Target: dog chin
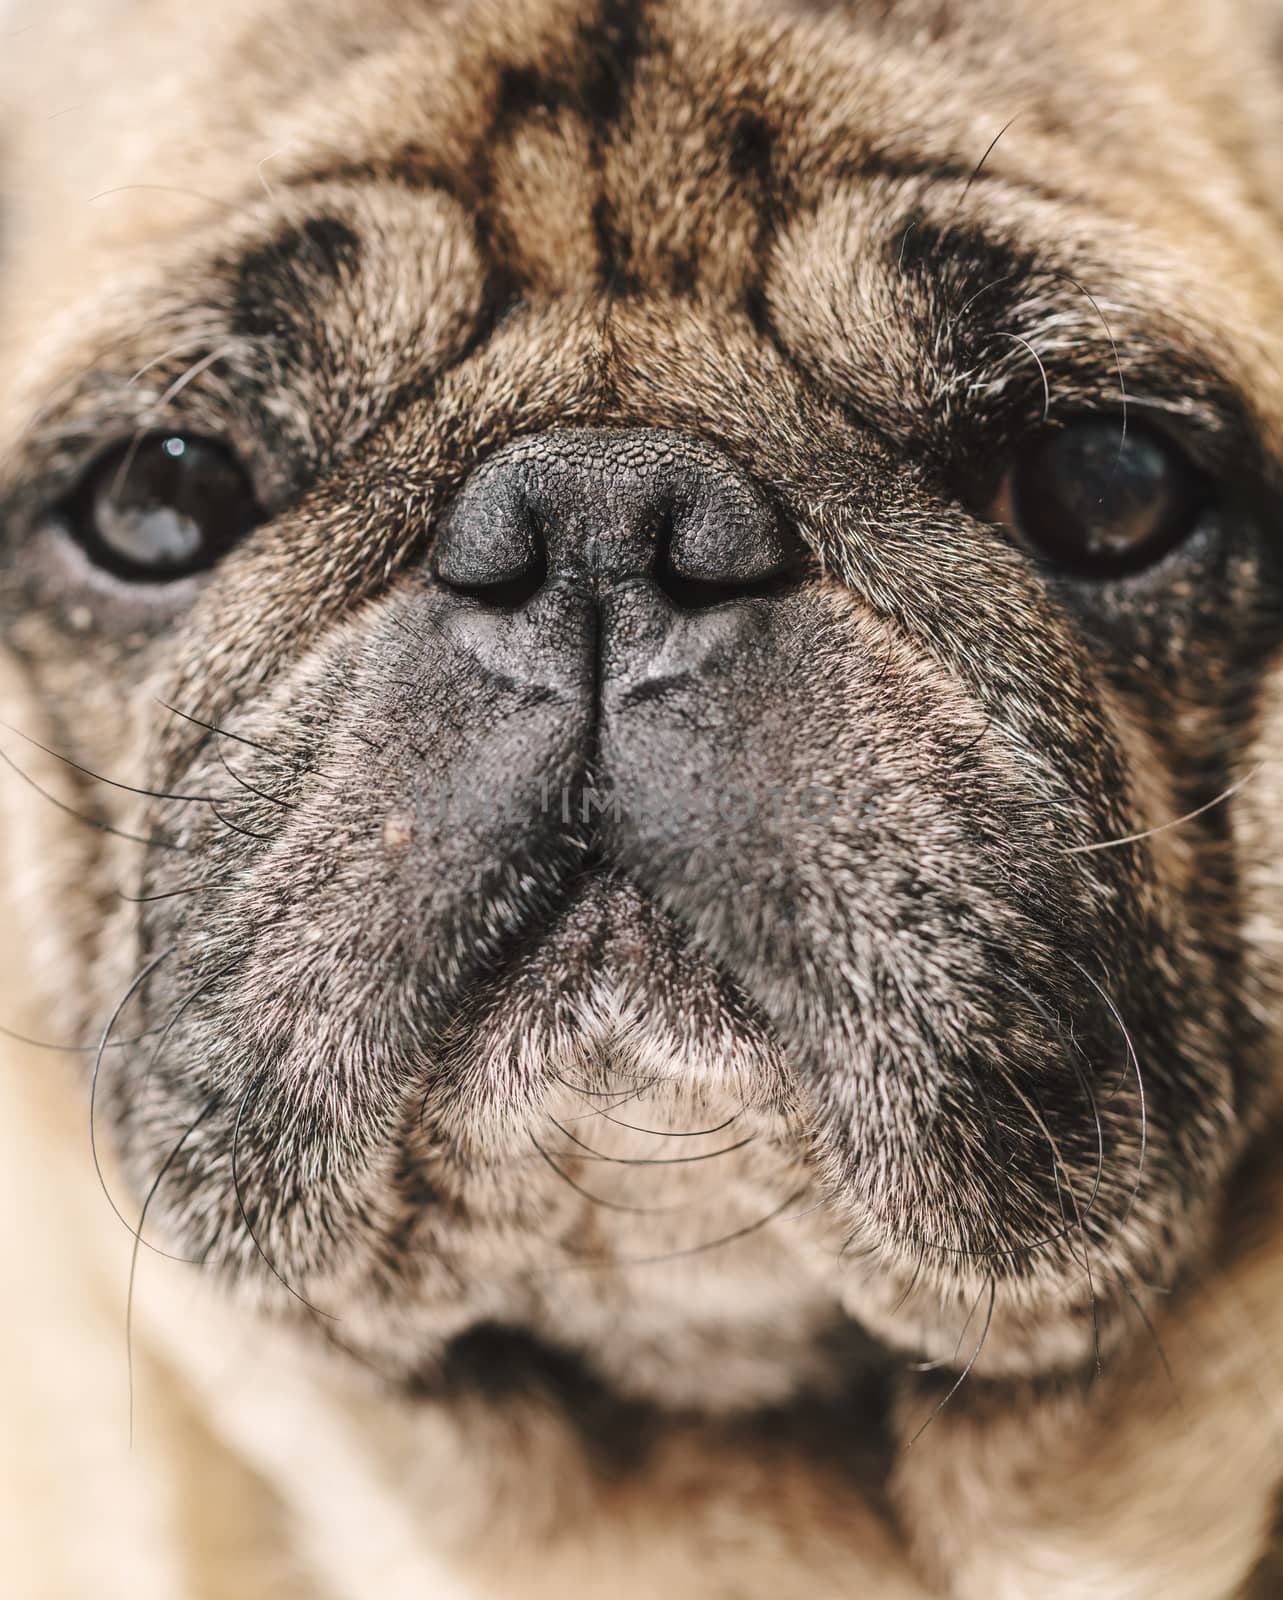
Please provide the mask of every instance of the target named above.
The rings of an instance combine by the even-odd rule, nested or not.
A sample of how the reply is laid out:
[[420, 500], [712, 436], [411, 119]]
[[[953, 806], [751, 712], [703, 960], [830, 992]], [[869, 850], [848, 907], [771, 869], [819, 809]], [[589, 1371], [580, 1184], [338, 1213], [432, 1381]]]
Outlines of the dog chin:
[[[743, 992], [651, 899], [624, 878], [599, 874], [583, 878], [553, 921], [530, 931], [501, 971], [470, 990], [440, 1036], [429, 1087], [405, 1121], [400, 1163], [423, 1171], [433, 1197], [417, 1219], [423, 1253], [458, 1264], [468, 1287], [446, 1272], [409, 1295], [371, 1296], [361, 1274], [344, 1284], [341, 1341], [398, 1383], [428, 1394], [459, 1385], [461, 1357], [486, 1328], [571, 1356], [619, 1399], [710, 1413], [754, 1410], [837, 1388], [905, 1357], [955, 1375], [1028, 1377], [1086, 1365], [1117, 1331], [1107, 1305], [1087, 1314], [1062, 1292], [1052, 1300], [1007, 1284], [990, 1295], [945, 1282], [861, 1212], [825, 1162], [780, 1047]], [[493, 1196], [514, 1192], [521, 1198], [494, 1217]]]

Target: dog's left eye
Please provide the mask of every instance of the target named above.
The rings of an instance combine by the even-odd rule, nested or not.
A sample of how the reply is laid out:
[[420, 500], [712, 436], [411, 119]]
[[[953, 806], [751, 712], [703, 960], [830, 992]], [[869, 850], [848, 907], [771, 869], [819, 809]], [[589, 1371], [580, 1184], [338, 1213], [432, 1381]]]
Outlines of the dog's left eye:
[[1153, 429], [1133, 424], [1124, 431], [1118, 418], [1087, 417], [1057, 428], [1047, 428], [1017, 450], [990, 511], [994, 519], [1009, 526], [1027, 545], [1066, 568], [1085, 576], [1107, 577], [1133, 571], [1159, 559], [1193, 531], [1207, 505], [1207, 490], [1198, 471], [1176, 444]]
[[120, 577], [143, 582], [168, 582], [210, 566], [260, 518], [249, 474], [231, 451], [215, 442], [191, 436], [158, 434], [116, 447], [96, 459], [64, 508], [64, 524], [95, 562]]

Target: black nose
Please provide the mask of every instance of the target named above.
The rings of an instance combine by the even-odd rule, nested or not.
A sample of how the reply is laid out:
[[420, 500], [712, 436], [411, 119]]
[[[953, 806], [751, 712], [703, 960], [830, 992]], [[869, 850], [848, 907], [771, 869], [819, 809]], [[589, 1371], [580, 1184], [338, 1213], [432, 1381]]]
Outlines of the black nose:
[[600, 596], [633, 580], [653, 585], [682, 607], [699, 607], [758, 592], [787, 574], [791, 556], [769, 505], [752, 481], [719, 451], [701, 441], [661, 430], [560, 430], [514, 441], [482, 465], [465, 485], [444, 519], [436, 544], [435, 570], [443, 585], [500, 608], [521, 607], [547, 586], [571, 587]]

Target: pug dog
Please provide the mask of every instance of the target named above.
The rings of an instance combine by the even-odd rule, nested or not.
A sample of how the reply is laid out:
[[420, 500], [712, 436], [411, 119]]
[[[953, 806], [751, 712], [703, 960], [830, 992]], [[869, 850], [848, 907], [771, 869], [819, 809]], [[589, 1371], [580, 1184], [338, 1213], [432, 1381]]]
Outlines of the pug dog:
[[5, 983], [6, 1569], [22, 1597], [714, 1597], [1211, 1600], [1283, 1594], [1271, 1547], [1283, 1459], [1283, 1230], [1278, 1167], [1283, 991], [1283, 549], [1283, 12], [1264, 0], [242, 0], [178, 8], [151, 0], [12, 1], [0, 15], [0, 597], [8, 946]]

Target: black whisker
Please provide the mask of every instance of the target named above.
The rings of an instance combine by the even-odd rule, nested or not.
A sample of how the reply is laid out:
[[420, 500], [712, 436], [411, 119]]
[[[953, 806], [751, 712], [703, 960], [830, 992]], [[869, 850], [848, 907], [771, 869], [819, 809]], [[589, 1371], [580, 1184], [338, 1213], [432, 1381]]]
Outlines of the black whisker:
[[212, 807], [213, 814], [221, 825], [227, 829], [248, 839], [263, 842], [270, 842], [274, 835], [260, 832], [242, 827], [229, 819], [218, 807]]
[[[756, 1135], [751, 1135], [733, 1144], [714, 1151], [691, 1156], [656, 1158], [628, 1158], [611, 1156], [594, 1150], [553, 1117], [549, 1116], [548, 1120], [583, 1153], [577, 1159], [589, 1159], [621, 1165], [641, 1166], [687, 1164], [709, 1160], [732, 1153], [754, 1142]], [[561, 1155], [574, 1155], [576, 1152], [555, 1152]]]
[[608, 1200], [589, 1191], [562, 1169], [532, 1134], [531, 1141], [536, 1151], [550, 1169], [574, 1192], [598, 1207], [612, 1211], [638, 1215], [664, 1215], [690, 1210], [689, 1204], [655, 1207], [635, 1206]]
[[[645, 1080], [636, 1088], [626, 1091], [619, 1088], [597, 1089], [572, 1082], [558, 1073], [552, 1072], [553, 1080], [568, 1090], [585, 1098], [610, 1099], [623, 1096], [614, 1103], [622, 1104], [643, 1094], [661, 1080], [659, 1076], [653, 1075]], [[626, 1078], [628, 1074], [616, 1068], [612, 1068], [612, 1074]]]
[[[916, 1253], [914, 1269], [903, 1292], [896, 1302], [892, 1309], [893, 1314], [898, 1314], [910, 1299], [920, 1280], [925, 1263], [925, 1253], [920, 1248]], [[844, 1241], [842, 1252], [844, 1255], [848, 1243]]]
[[298, 771], [314, 775], [314, 769], [272, 747], [195, 716], [180, 709], [155, 696], [157, 704], [170, 713], [204, 730], [213, 736], [229, 739], [257, 750]]
[[951, 222], [960, 211], [974, 185], [980, 177], [986, 165], [1000, 142], [1021, 114], [1017, 113], [1006, 122], [992, 140], [967, 180], [950, 219]]
[[908, 1363], [906, 1369], [920, 1375], [951, 1368], [956, 1362], [968, 1330], [984, 1297], [985, 1291], [983, 1285], [972, 1302], [971, 1307], [958, 1335], [952, 1354], [947, 1358], [943, 1358], [933, 1361]]
[[1166, 1377], [1173, 1390], [1178, 1405], [1183, 1405], [1183, 1398], [1156, 1327], [1147, 1309], [1125, 1278], [1120, 1278], [1119, 1282], [1124, 1292], [1140, 1317], [1148, 1333]]
[[224, 796], [194, 795], [153, 790], [109, 778], [42, 743], [9, 724], [0, 721], [0, 727], [20, 738], [33, 747], [94, 781], [119, 790], [149, 799], [213, 805], [228, 798]]
[[211, 892], [235, 889], [237, 885], [233, 882], [221, 881], [210, 883], [203, 882], [186, 885], [172, 890], [144, 896], [132, 896], [117, 890], [118, 898], [126, 903], [139, 905], [159, 902], [200, 892]]
[[129, 842], [180, 853], [190, 853], [185, 846], [157, 838], [135, 834], [122, 830], [103, 820], [80, 812], [46, 790], [21, 768], [4, 752], [0, 750], [0, 760], [23, 781], [59, 810], [86, 825], [100, 831]]
[[314, 1314], [330, 1321], [338, 1321], [336, 1317], [313, 1305], [287, 1281], [270, 1258], [259, 1240], [248, 1215], [240, 1182], [238, 1163], [238, 1150], [240, 1134], [247, 1105], [256, 1098], [264, 1083], [264, 1078], [261, 1074], [252, 1080], [239, 1102], [232, 1135], [230, 1155], [230, 1170], [233, 1189], [241, 1220], [256, 1251], [273, 1276], [292, 1297]]
[[[622, 1268], [657, 1265], [710, 1252], [757, 1233], [778, 1220], [783, 1220], [790, 1207], [805, 1194], [806, 1190], [798, 1190], [767, 1214], [736, 1230], [697, 1245], [647, 1257], [600, 1257], [531, 1270], [535, 1277], [602, 1268]], [[796, 1220], [818, 1209], [827, 1202], [821, 1201], [794, 1214], [789, 1220]], [[573, 1254], [570, 1246], [562, 1245], [563, 1249]]]
[[612, 1116], [605, 1110], [595, 1109], [572, 1121], [585, 1120], [591, 1117], [599, 1117], [615, 1126], [631, 1131], [659, 1138], [696, 1138], [708, 1136], [723, 1131], [737, 1121], [741, 1113], [737, 1112], [715, 1126], [701, 1130], [675, 1131], [646, 1128], [628, 1123]]
[[165, 1024], [149, 1057], [147, 1065], [139, 1084], [139, 1095], [148, 1082], [159, 1060], [161, 1052], [178, 1023], [191, 1007], [223, 978], [236, 969], [248, 956], [244, 952], [217, 970], [183, 998]]
[[959, 1391], [971, 1373], [982, 1351], [991, 1327], [996, 1298], [996, 1278], [991, 1277], [988, 1311], [979, 1341], [967, 1364], [953, 1384], [922, 1425], [907, 1443], [906, 1448], [911, 1448], [943, 1411]]
[[295, 802], [287, 801], [258, 787], [233, 769], [223, 753], [220, 745], [216, 747], [216, 756], [227, 775], [246, 792], [272, 804], [285, 809], [298, 809]]
[[[129, 1440], [132, 1449], [134, 1413], [134, 1379], [132, 1359], [132, 1335], [134, 1292], [140, 1249], [143, 1243], [143, 1229], [152, 1202], [170, 1169], [189, 1139], [221, 1101], [221, 1097], [215, 1093], [207, 1102], [194, 1121], [190, 1124], [172, 1149], [158, 1172], [144, 1199], [132, 1245], [128, 1280], [125, 1327], [128, 1385]], [[166, 1259], [179, 1260], [183, 1258], [170, 1256]], [[201, 1264], [191, 1260], [188, 1264]]]
[[98, 1151], [95, 1121], [97, 1092], [99, 1077], [105, 1055], [110, 1043], [110, 1036], [123, 1012], [154, 971], [175, 952], [171, 947], [152, 959], [133, 980], [107, 1022], [98, 1044], [91, 1077], [89, 1099], [89, 1131], [91, 1156], [99, 1184], [108, 1203], [115, 1215], [132, 1234], [132, 1227], [115, 1202], [106, 1184]]
[[[98, 1042], [82, 1046], [75, 1046], [45, 1041], [0, 1026], [0, 1036], [25, 1046], [60, 1054], [79, 1055], [96, 1054], [100, 1047]], [[112, 1041], [106, 1048], [113, 1050], [126, 1048], [153, 1036], [159, 1030], [149, 1029], [131, 1037]]]

